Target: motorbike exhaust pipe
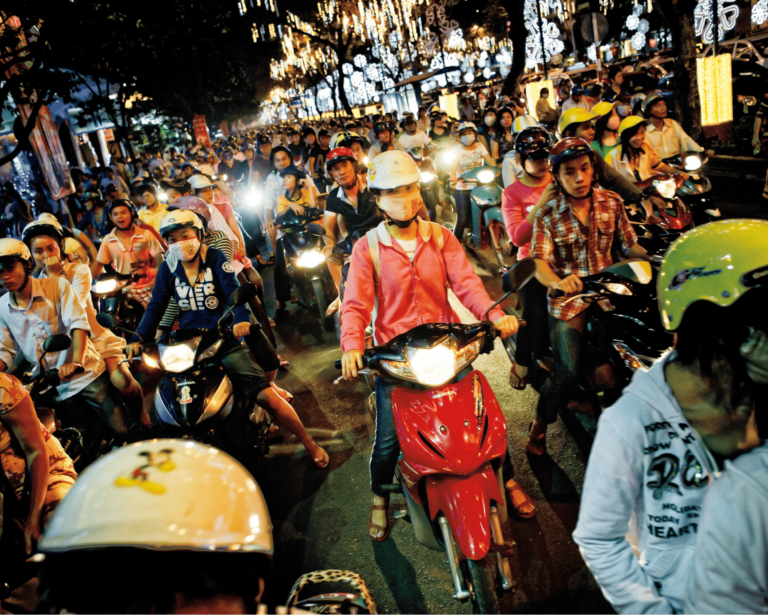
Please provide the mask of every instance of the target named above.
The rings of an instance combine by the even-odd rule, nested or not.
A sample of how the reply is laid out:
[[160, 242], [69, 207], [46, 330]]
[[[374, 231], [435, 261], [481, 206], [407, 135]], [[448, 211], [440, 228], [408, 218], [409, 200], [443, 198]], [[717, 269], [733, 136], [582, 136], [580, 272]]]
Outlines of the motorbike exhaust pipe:
[[[515, 587], [515, 583], [512, 577], [511, 569], [508, 558], [503, 556], [501, 552], [497, 551], [497, 563], [502, 583], [502, 587], [505, 592]], [[491, 521], [492, 537], [494, 544], [499, 545], [504, 543], [501, 525], [499, 520], [497, 508], [495, 506], [491, 508]]]
[[455, 590], [454, 598], [458, 600], [463, 601], [469, 598], [470, 594], [462, 585], [462, 578], [459, 571], [459, 564], [451, 529], [446, 516], [440, 516], [439, 521], [452, 578]]

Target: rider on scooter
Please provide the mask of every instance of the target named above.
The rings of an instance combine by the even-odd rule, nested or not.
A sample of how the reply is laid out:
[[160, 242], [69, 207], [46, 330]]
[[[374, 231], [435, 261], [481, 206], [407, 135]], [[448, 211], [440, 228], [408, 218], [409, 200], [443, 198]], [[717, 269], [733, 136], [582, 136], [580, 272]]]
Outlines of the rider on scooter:
[[[369, 169], [370, 188], [375, 194], [376, 204], [387, 219], [355, 244], [348, 280], [348, 291], [342, 306], [342, 372], [345, 379], [356, 378], [363, 365], [366, 326], [373, 323], [375, 343], [383, 343], [419, 324], [435, 322], [459, 322], [458, 318], [449, 303], [447, 289], [451, 289], [476, 318], [483, 319], [492, 302], [456, 238], [445, 228], [417, 217], [423, 205], [419, 187], [420, 172], [414, 160], [404, 152], [390, 151], [375, 157]], [[390, 497], [379, 490], [379, 485], [392, 483], [399, 452], [399, 447], [393, 419], [391, 396], [395, 383], [382, 376], [376, 376], [376, 436], [370, 464], [371, 486], [374, 496], [369, 523], [369, 532], [372, 539], [379, 541], [386, 539], [390, 530], [387, 514]], [[489, 314], [495, 327], [504, 338], [517, 332], [518, 320], [496, 308]]]
[[[666, 101], [658, 92], [653, 92], [644, 99], [642, 106], [643, 115], [648, 122], [646, 137], [650, 144], [662, 160], [690, 151], [703, 152], [704, 148], [699, 145], [688, 135], [677, 121], [667, 117], [668, 113]], [[707, 154], [711, 157], [715, 154], [709, 150]]]
[[594, 163], [596, 155], [585, 140], [571, 137], [558, 142], [550, 151], [549, 159], [553, 181], [561, 194], [541, 209], [535, 220], [531, 254], [537, 265], [537, 280], [546, 287], [564, 292], [567, 297], [549, 298], [549, 324], [554, 363], [550, 376], [542, 388], [535, 421], [531, 425], [526, 450], [533, 455], [543, 455], [546, 449], [546, 428], [556, 420], [559, 411], [565, 408], [572, 390], [577, 385], [583, 348], [582, 341], [589, 304], [579, 299], [572, 300], [566, 295], [574, 295], [583, 289], [581, 277], [597, 273], [614, 262], [611, 255], [614, 240], [619, 240], [630, 258], [648, 259], [646, 252], [637, 242], [636, 235], [630, 225], [620, 197], [614, 193], [598, 189]]

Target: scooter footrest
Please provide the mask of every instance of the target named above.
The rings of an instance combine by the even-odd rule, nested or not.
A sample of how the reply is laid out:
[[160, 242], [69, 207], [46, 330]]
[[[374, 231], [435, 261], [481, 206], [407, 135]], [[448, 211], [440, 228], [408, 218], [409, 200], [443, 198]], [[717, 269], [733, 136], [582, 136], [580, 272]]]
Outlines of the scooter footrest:
[[378, 486], [380, 491], [387, 493], [398, 493], [402, 491], [402, 486], [398, 483], [392, 483], [390, 484], [382, 484]]
[[499, 544], [491, 544], [489, 549], [493, 552], [498, 552], [504, 557], [511, 557], [516, 553], [517, 549], [517, 545], [515, 541], [506, 541]]

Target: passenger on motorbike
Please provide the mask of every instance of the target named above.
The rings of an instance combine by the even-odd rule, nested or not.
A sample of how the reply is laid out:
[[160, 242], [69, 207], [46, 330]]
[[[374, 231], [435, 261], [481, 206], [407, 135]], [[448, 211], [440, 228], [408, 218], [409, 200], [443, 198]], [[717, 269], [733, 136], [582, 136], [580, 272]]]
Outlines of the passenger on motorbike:
[[488, 166], [495, 166], [495, 163], [483, 145], [477, 141], [477, 130], [473, 122], [461, 122], [458, 127], [460, 142], [453, 150], [453, 162], [450, 180], [455, 187], [454, 196], [456, 205], [457, 217], [454, 233], [460, 242], [463, 241], [463, 235], [466, 228], [471, 225], [471, 205], [470, 194], [475, 184], [461, 179], [462, 174], [482, 165], [484, 161]]
[[444, 137], [450, 136], [450, 130], [445, 125], [445, 114], [437, 107], [433, 105], [430, 109], [429, 115], [431, 122], [431, 127], [428, 133], [430, 139], [435, 140]]
[[402, 135], [399, 136], [398, 141], [405, 149], [406, 151], [414, 147], [425, 147], [432, 141], [425, 132], [417, 128], [416, 119], [412, 116], [408, 116], [403, 123], [405, 131]]
[[150, 422], [149, 416], [143, 408], [143, 395], [141, 387], [131, 374], [124, 354], [125, 340], [99, 324], [96, 318], [96, 314], [91, 295], [92, 275], [87, 265], [74, 262], [68, 263], [64, 261], [62, 247], [64, 239], [61, 227], [48, 221], [37, 221], [28, 225], [23, 232], [22, 239], [29, 248], [35, 263], [35, 269], [31, 275], [39, 279], [50, 277], [62, 277], [69, 282], [85, 309], [91, 332], [91, 341], [103, 361], [112, 383], [135, 412], [140, 412], [141, 422], [148, 426]]
[[[310, 175], [316, 185], [321, 186], [325, 183], [324, 171], [325, 167], [325, 161], [330, 151], [330, 141], [331, 135], [328, 130], [322, 129], [318, 132], [317, 141], [319, 142], [309, 151], [307, 164]], [[292, 155], [289, 150], [285, 150], [291, 157]], [[271, 157], [274, 158], [274, 151]]]
[[102, 242], [95, 262], [91, 264], [91, 273], [94, 280], [98, 279], [106, 266], [110, 264], [117, 274], [124, 276], [135, 274], [145, 276], [134, 281], [126, 287], [131, 298], [146, 307], [158, 268], [162, 260], [164, 249], [152, 232], [138, 227], [137, 212], [130, 201], [118, 200], [110, 204], [107, 214], [112, 228]]
[[[704, 148], [699, 145], [688, 135], [677, 121], [667, 117], [668, 111], [666, 101], [659, 93], [653, 92], [645, 98], [642, 105], [643, 115], [648, 122], [646, 129], [646, 139], [662, 160], [673, 157], [688, 151], [703, 152]], [[714, 152], [709, 151], [708, 156], [713, 156]]]
[[218, 175], [222, 177], [227, 182], [238, 182], [245, 178], [248, 170], [247, 164], [243, 164], [243, 161], [235, 159], [234, 153], [231, 147], [224, 147], [221, 153], [221, 161], [218, 167]]
[[537, 278], [541, 284], [550, 289], [563, 291], [566, 296], [548, 299], [549, 324], [554, 363], [549, 377], [542, 389], [535, 420], [531, 425], [526, 450], [533, 455], [543, 455], [546, 449], [546, 428], [557, 419], [558, 412], [566, 407], [570, 394], [577, 383], [583, 351], [582, 341], [586, 322], [586, 311], [591, 305], [582, 300], [569, 298], [583, 289], [581, 277], [598, 273], [613, 262], [611, 252], [615, 240], [619, 241], [630, 258], [648, 259], [646, 252], [637, 242], [636, 236], [628, 221], [621, 199], [617, 194], [595, 188], [598, 180], [594, 164], [596, 154], [583, 139], [565, 138], [551, 149], [549, 158], [553, 180], [560, 194], [539, 211], [535, 219], [531, 253], [537, 264]]
[[482, 123], [478, 128], [478, 140], [484, 145], [488, 151], [492, 151], [491, 142], [493, 137], [499, 127], [497, 123], [497, 112], [495, 108], [491, 107], [483, 108], [483, 119]]
[[[138, 338], [132, 340], [129, 356], [138, 356], [141, 351], [141, 340], [152, 342], [170, 299], [175, 299], [180, 311], [178, 319], [179, 329], [214, 329], [225, 310], [228, 297], [239, 286], [231, 263], [223, 253], [202, 243], [204, 228], [198, 216], [192, 212], [176, 211], [167, 215], [161, 226], [161, 233], [169, 246], [169, 251], [176, 261], [174, 270], [165, 261], [160, 267], [151, 300], [137, 329]], [[277, 422], [299, 438], [319, 468], [327, 467], [329, 456], [309, 435], [292, 406], [273, 388], [263, 369], [257, 364], [248, 347], [241, 344], [237, 339], [262, 333], [260, 329], [252, 328], [247, 307], [239, 306], [234, 309], [233, 337], [226, 340], [220, 354], [222, 366], [236, 390], [246, 399], [255, 400], [272, 414]]]
[[32, 366], [32, 378], [40, 374], [40, 357], [43, 342], [50, 336], [57, 334], [69, 335], [73, 341], [69, 350], [44, 357], [43, 369], [57, 368], [61, 382], [57, 387], [59, 416], [63, 423], [85, 430], [88, 422], [82, 423], [83, 407], [96, 414], [116, 433], [123, 435], [138, 433], [141, 427], [126, 416], [101, 359], [90, 338], [91, 331], [87, 312], [70, 283], [63, 277], [37, 279], [32, 276], [34, 262], [28, 247], [21, 241], [13, 239], [0, 239], [0, 280], [7, 293], [0, 300], [0, 371], [6, 372], [19, 351]]
[[138, 188], [138, 193], [144, 205], [139, 209], [138, 216], [139, 220], [151, 226], [158, 232], [160, 223], [167, 212], [166, 205], [158, 199], [157, 189], [154, 183], [145, 182]]
[[230, 237], [235, 245], [236, 258], [242, 258], [246, 255], [244, 248], [245, 244], [243, 235], [238, 223], [232, 206], [225, 202], [216, 199], [215, 186], [209, 177], [201, 173], [197, 173], [190, 178], [190, 184], [194, 190], [194, 196], [202, 199], [210, 206], [212, 214], [212, 227], [216, 230], [222, 230]]
[[591, 110], [591, 114], [597, 116], [595, 124], [595, 134], [591, 146], [599, 155], [603, 160], [620, 144], [618, 132], [622, 119], [630, 115], [630, 107], [619, 102], [600, 101]]
[[106, 204], [100, 191], [98, 190], [83, 192], [82, 200], [87, 210], [81, 218], [76, 228], [87, 235], [93, 244], [98, 245], [107, 233], [107, 218], [104, 208]]
[[[70, 239], [75, 242], [75, 245], [70, 244], [71, 248], [72, 259], [87, 265], [94, 260], [95, 260], [98, 252], [95, 246], [84, 232], [76, 228], [72, 229], [61, 225], [59, 221], [53, 213], [43, 213], [38, 216], [38, 221], [52, 223], [59, 226], [66, 241]], [[68, 250], [66, 254], [71, 254]]]
[[392, 150], [405, 151], [405, 147], [400, 142], [395, 139], [395, 128], [393, 124], [384, 121], [375, 123], [373, 128], [377, 142], [369, 149], [369, 157], [371, 161], [381, 152]]
[[[514, 147], [504, 155], [502, 162], [502, 177], [504, 186], [507, 187], [522, 177], [524, 173], [522, 166], [517, 161], [517, 155]], [[540, 125], [534, 116], [528, 115], [523, 115], [515, 118], [512, 124], [511, 131], [514, 139], [520, 132], [527, 128]]]
[[622, 120], [619, 129], [620, 146], [609, 153], [605, 161], [607, 165], [611, 166], [629, 179], [638, 182], [646, 180], [651, 176], [659, 173], [678, 174], [687, 179], [687, 174], [664, 163], [651, 145], [646, 142], [646, 127], [648, 122], [637, 116], [631, 116]]
[[491, 158], [498, 163], [504, 158], [507, 153], [514, 150], [514, 136], [512, 128], [516, 116], [514, 110], [509, 107], [502, 107], [498, 112], [497, 117], [498, 127], [491, 141]]
[[[418, 213], [423, 205], [419, 188], [420, 172], [414, 161], [405, 152], [391, 151], [383, 153], [372, 161], [369, 171], [370, 190], [375, 191], [376, 204], [387, 219], [354, 245], [348, 280], [348, 289], [342, 307], [342, 373], [345, 379], [355, 378], [362, 367], [366, 326], [373, 324], [375, 343], [383, 343], [419, 324], [431, 322], [459, 322], [448, 301], [447, 288], [451, 288], [458, 298], [477, 318], [482, 319], [492, 303], [460, 245], [448, 230], [418, 218]], [[390, 496], [380, 491], [379, 484], [391, 484], [399, 452], [399, 445], [395, 431], [391, 400], [395, 382], [376, 376], [376, 436], [371, 461], [371, 486], [374, 496], [368, 530], [372, 539], [383, 540], [389, 535], [387, 512]], [[517, 319], [496, 308], [489, 315], [503, 338], [512, 335], [518, 328]], [[374, 257], [381, 267], [374, 266]]]
[[[753, 612], [762, 610], [763, 594], [746, 610], [736, 604], [749, 596], [750, 575], [764, 573], [758, 583], [765, 588], [765, 560], [751, 558], [764, 550], [761, 518], [756, 528], [740, 524], [741, 506], [754, 510], [760, 495], [743, 482], [740, 495], [730, 494], [729, 502], [713, 500], [720, 482], [739, 470], [743, 456], [732, 465], [726, 462], [762, 444], [759, 415], [766, 408], [766, 391], [750, 377], [747, 352], [753, 338], [766, 333], [765, 305], [768, 295], [763, 274], [768, 266], [765, 239], [768, 223], [756, 219], [708, 223], [685, 234], [667, 250], [659, 272], [658, 297], [663, 326], [675, 334], [674, 348], [657, 360], [648, 371], [639, 369], [619, 400], [601, 416], [585, 476], [578, 523], [573, 537], [608, 601], [618, 613], [681, 613], [692, 581], [698, 592], [693, 597], [697, 612]], [[709, 503], [720, 513], [711, 527], [703, 506]]]

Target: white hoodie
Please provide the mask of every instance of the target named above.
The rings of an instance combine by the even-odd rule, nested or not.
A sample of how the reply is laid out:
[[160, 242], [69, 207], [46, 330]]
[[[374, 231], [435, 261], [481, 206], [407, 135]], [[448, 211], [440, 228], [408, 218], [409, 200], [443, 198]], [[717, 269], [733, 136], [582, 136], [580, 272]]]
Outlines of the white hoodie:
[[724, 465], [726, 469], [707, 492], [685, 611], [691, 613], [768, 613], [768, 443]]
[[682, 610], [691, 570], [703, 498], [716, 467], [709, 453], [687, 421], [665, 379], [664, 366], [675, 354], [668, 353], [655, 362], [649, 371], [637, 372], [617, 403], [601, 415], [587, 468], [578, 523], [573, 536], [587, 564], [599, 583], [606, 598], [618, 613], [669, 613]]

